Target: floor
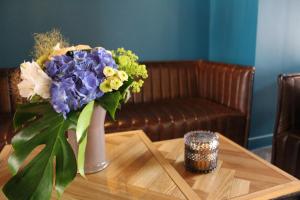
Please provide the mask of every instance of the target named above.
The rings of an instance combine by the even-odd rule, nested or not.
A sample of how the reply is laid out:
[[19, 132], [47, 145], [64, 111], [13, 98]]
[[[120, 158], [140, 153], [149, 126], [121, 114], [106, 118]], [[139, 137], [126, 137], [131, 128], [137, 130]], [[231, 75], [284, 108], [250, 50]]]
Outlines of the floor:
[[252, 150], [252, 152], [264, 159], [268, 161], [269, 163], [271, 160], [272, 147], [270, 146], [266, 146], [268, 147], [265, 147], [257, 149]]

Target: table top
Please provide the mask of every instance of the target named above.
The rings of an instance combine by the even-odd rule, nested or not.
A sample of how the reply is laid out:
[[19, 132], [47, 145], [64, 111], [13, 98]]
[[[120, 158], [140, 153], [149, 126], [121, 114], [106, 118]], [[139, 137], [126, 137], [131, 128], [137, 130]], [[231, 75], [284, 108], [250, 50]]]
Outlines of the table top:
[[[183, 139], [176, 139], [152, 143], [142, 131], [132, 131], [128, 132], [116, 133], [106, 135], [106, 143], [107, 155], [110, 165], [102, 171], [94, 174], [87, 175], [87, 180], [78, 175], [66, 190], [61, 198], [66, 200], [83, 199], [157, 199], [159, 200], [176, 199], [267, 199], [274, 198], [289, 194], [300, 190], [300, 182], [295, 178], [260, 158], [226, 138], [220, 135], [220, 147], [218, 165], [217, 169], [213, 172], [208, 174], [196, 174], [188, 172], [184, 169], [183, 162], [183, 154], [184, 148]], [[6, 145], [0, 154], [0, 187], [11, 177], [7, 167], [7, 160], [12, 150], [11, 145]], [[0, 199], [5, 199], [3, 193], [0, 191]], [[32, 154], [32, 155], [41, 150], [37, 149]], [[53, 192], [52, 198], [55, 199], [55, 192]]]
[[229, 139], [219, 134], [220, 139], [220, 143], [218, 159], [218, 167], [212, 173], [206, 174], [196, 174], [186, 171], [183, 164], [184, 160], [184, 146], [183, 139], [176, 139], [153, 143], [160, 152], [198, 195], [202, 199], [271, 199], [281, 197], [296, 192], [300, 192], [300, 181], [294, 177], [285, 172], [268, 162], [262, 159], [251, 152], [235, 143]]

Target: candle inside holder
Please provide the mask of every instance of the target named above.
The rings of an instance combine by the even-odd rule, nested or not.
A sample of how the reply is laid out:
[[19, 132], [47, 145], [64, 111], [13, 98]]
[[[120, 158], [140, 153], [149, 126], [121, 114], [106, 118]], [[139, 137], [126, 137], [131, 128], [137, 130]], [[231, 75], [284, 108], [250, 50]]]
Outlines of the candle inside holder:
[[195, 172], [207, 173], [213, 170], [217, 167], [217, 163], [219, 144], [219, 138], [218, 134], [213, 132], [207, 131], [191, 131], [184, 135], [185, 149], [185, 165], [186, 169], [190, 171]]

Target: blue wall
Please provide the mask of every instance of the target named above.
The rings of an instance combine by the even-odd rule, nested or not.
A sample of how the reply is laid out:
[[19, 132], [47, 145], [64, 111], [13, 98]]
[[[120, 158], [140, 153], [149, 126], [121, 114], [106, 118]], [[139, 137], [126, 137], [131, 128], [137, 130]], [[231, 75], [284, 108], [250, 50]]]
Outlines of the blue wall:
[[[210, 15], [210, 32], [209, 55], [209, 60], [230, 63], [255, 66], [256, 46], [257, 20], [258, 10], [258, 0], [211, 0]], [[250, 130], [250, 138], [249, 142], [250, 148], [260, 147], [259, 146], [258, 142], [250, 139], [253, 137], [257, 122], [252, 120], [252, 126], [254, 129]], [[257, 116], [252, 115], [252, 119]], [[261, 69], [255, 69], [258, 71]], [[257, 111], [257, 108], [253, 109]]]
[[258, 1], [256, 0], [211, 0], [210, 13], [210, 33], [209, 56], [210, 60], [230, 63], [234, 63], [248, 65], [254, 65], [255, 61], [255, 56], [256, 36]]
[[248, 65], [255, 65], [256, 69], [253, 100], [252, 118], [251, 131], [249, 141], [249, 148], [257, 148], [262, 146], [271, 145], [274, 125], [276, 112], [277, 94], [277, 76], [282, 73], [300, 72], [300, 66], [300, 0], [295, 0], [212, 0], [210, 10], [210, 33], [209, 56], [210, 60]]
[[28, 0], [24, 1], [14, 0], [1, 0], [0, 3], [0, 42], [1, 46], [0, 51], [0, 67], [18, 66], [24, 59], [30, 59], [30, 52], [33, 45], [32, 34], [36, 32], [44, 32], [49, 30], [54, 27], [60, 28], [63, 34], [73, 43], [86, 43], [94, 46], [99, 45], [103, 46], [109, 49], [114, 49], [121, 46], [133, 50], [139, 55], [142, 60], [171, 60], [208, 58], [208, 52], [209, 0], [190, 0], [186, 1], [180, 0], [129, 0], [125, 1], [113, 0], [91, 0], [87, 1], [75, 0]]
[[272, 135], [276, 112], [277, 94], [277, 76], [281, 73], [285, 73], [300, 72], [300, 2], [299, 0], [261, 0], [259, 3], [258, 26], [256, 52], [256, 72], [254, 98], [254, 103], [252, 127], [252, 132], [250, 140], [250, 147], [261, 145], [270, 145], [271, 143]]

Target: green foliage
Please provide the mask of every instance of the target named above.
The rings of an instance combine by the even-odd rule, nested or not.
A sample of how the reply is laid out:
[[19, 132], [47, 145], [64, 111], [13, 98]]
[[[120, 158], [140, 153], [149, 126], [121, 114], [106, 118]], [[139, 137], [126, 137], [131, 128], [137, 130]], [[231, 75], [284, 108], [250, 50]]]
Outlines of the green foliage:
[[83, 176], [85, 176], [84, 171], [85, 152], [87, 141], [87, 134], [88, 128], [90, 125], [90, 123], [92, 116], [94, 108], [94, 101], [91, 101], [85, 106], [80, 114], [78, 119], [76, 131], [77, 141], [79, 144], [77, 160], [78, 168], [79, 173]]
[[140, 89], [143, 85], [144, 81], [142, 80], [138, 80], [140, 81], [134, 81], [132, 84], [132, 91], [135, 93], [139, 93], [141, 89]]
[[146, 79], [148, 76], [147, 70], [145, 65], [142, 64], [142, 65], [138, 63], [138, 56], [136, 56], [133, 52], [129, 50], [125, 50], [124, 48], [119, 48], [115, 51], [112, 51], [113, 57], [118, 65], [120, 67], [117, 69], [125, 71], [133, 80], [134, 80], [132, 85], [132, 87], [133, 85], [132, 92], [139, 92], [143, 84], [143, 80], [141, 79]]
[[[3, 190], [4, 194], [11, 200], [28, 199], [35, 200], [46, 199], [50, 199], [53, 185], [54, 173], [56, 173], [55, 178], [55, 188], [59, 196], [61, 195], [69, 183], [73, 180], [76, 175], [77, 170], [76, 159], [72, 150], [65, 136], [65, 133], [70, 127], [75, 126], [74, 121], [76, 122], [77, 114], [72, 112], [66, 121], [63, 116], [55, 112], [49, 103], [31, 103], [29, 104], [21, 105], [18, 107], [14, 117], [14, 126], [18, 129], [17, 134], [12, 140], [12, 144], [14, 151], [10, 157], [8, 163], [13, 175], [13, 177], [4, 185]], [[29, 154], [38, 146], [43, 145], [42, 149], [24, 168], [20, 169], [20, 167]]]
[[125, 100], [126, 93], [133, 82], [133, 79], [129, 77], [128, 81], [124, 82], [122, 86], [120, 87], [118, 91], [117, 91], [106, 93], [99, 99], [96, 102], [104, 108], [109, 114], [112, 119], [115, 120], [115, 114], [117, 109], [120, 108], [121, 103]]
[[98, 101], [97, 99], [97, 103], [103, 107], [109, 114], [112, 119], [115, 120], [115, 115], [116, 111], [119, 106], [121, 99], [122, 101], [122, 96], [120, 92], [121, 91], [115, 91], [113, 92], [105, 93]]

